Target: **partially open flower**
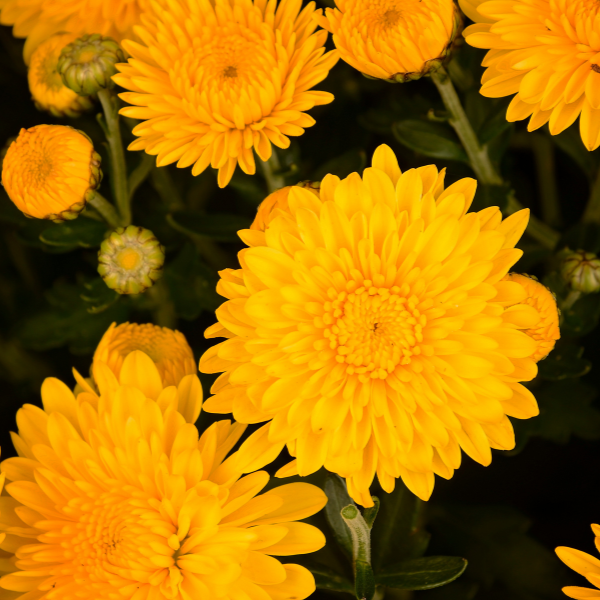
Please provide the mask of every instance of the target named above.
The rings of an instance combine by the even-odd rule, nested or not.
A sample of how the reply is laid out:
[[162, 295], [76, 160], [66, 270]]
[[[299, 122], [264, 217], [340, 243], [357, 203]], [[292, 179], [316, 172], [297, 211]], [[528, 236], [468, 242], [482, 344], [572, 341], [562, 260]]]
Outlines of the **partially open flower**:
[[4, 158], [2, 169], [2, 182], [9, 197], [26, 216], [58, 222], [76, 218], [98, 186], [101, 180], [100, 157], [95, 151], [89, 138], [81, 132], [70, 127], [59, 125], [39, 125], [28, 129], [22, 129], [17, 138], [10, 146]]
[[[522, 287], [525, 294], [516, 305], [516, 310], [519, 311], [522, 304], [526, 304], [533, 307], [540, 316], [539, 322], [533, 327], [525, 327], [521, 330], [538, 343], [537, 349], [532, 358], [537, 362], [547, 357], [554, 347], [557, 340], [560, 339], [559, 314], [555, 295], [545, 286], [531, 276], [514, 273], [510, 273], [503, 280], [516, 283]], [[519, 323], [515, 321], [515, 326], [520, 329]], [[511, 308], [506, 309], [509, 313]]]
[[567, 250], [562, 254], [560, 266], [561, 273], [564, 279], [573, 290], [586, 293], [594, 293], [600, 291], [600, 259], [596, 254], [582, 250], [573, 251]]
[[76, 38], [76, 35], [67, 33], [57, 33], [38, 46], [32, 56], [28, 72], [28, 84], [36, 107], [40, 110], [48, 111], [55, 116], [60, 117], [66, 116], [75, 117], [81, 113], [93, 107], [93, 103], [90, 99], [80, 96], [64, 85], [57, 68], [58, 60], [62, 49]]
[[459, 9], [452, 0], [432, 0], [425, 2], [418, 0], [336, 0], [336, 9], [328, 8], [317, 19], [318, 23], [333, 34], [333, 39], [342, 59], [366, 76], [393, 82], [404, 82], [417, 79], [439, 68], [449, 56], [453, 44], [462, 26], [462, 20]]
[[[249, 229], [255, 230], [264, 231], [275, 217], [282, 213], [289, 213], [288, 197], [289, 193], [293, 186], [287, 186], [269, 194], [258, 207], [256, 216]], [[307, 189], [319, 197], [320, 182], [304, 181], [297, 184], [298, 187], [302, 187]]]
[[129, 63], [117, 66], [122, 73], [114, 77], [115, 82], [130, 91], [119, 96], [132, 106], [120, 110], [123, 115], [144, 121], [133, 130], [138, 139], [129, 146], [129, 150], [143, 150], [157, 157], [158, 167], [174, 163], [181, 168], [192, 167], [193, 176], [202, 173], [209, 165], [218, 170], [218, 184], [222, 188], [228, 184], [238, 164], [245, 173], [254, 175], [256, 168], [254, 152], [264, 162], [272, 155], [272, 145], [284, 149], [290, 146], [289, 136], [299, 136], [316, 121], [306, 113], [315, 106], [329, 103], [334, 99], [330, 93], [311, 89], [325, 79], [337, 60], [336, 52], [325, 53], [326, 31], [315, 31], [317, 24], [310, 18], [314, 11], [314, 1], [302, 9], [298, 0], [262, 1], [236, 0], [156, 0], [142, 19], [143, 26], [136, 29], [144, 45], [127, 41], [122, 46], [131, 56]]
[[116, 229], [100, 245], [98, 271], [109, 288], [113, 289], [121, 294], [137, 294], [142, 293], [161, 277], [164, 260], [164, 248], [151, 231], [137, 226], [131, 225], [125, 228], [121, 227]]
[[125, 323], [118, 325], [114, 322], [103, 336], [94, 354], [92, 371], [99, 362], [106, 363], [118, 379], [125, 359], [133, 351], [140, 350], [149, 356], [155, 364], [160, 376], [164, 387], [178, 385], [185, 376], [197, 373], [197, 367], [192, 350], [183, 334], [178, 331], [148, 323], [147, 324]]
[[111, 77], [117, 73], [115, 65], [126, 60], [123, 52], [117, 42], [111, 38], [97, 34], [81, 36], [62, 49], [58, 63], [58, 67], [64, 85], [81, 96], [92, 96], [102, 89], [109, 89], [115, 86]]

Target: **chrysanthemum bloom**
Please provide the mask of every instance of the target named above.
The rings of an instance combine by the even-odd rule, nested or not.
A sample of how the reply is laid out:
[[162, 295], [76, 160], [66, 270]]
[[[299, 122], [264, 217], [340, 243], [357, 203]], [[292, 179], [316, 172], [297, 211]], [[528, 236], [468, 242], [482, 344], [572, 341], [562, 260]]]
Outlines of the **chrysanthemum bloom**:
[[434, 472], [449, 479], [462, 460], [460, 449], [485, 466], [491, 462], [491, 448], [511, 449], [515, 439], [509, 417], [530, 418], [539, 412], [533, 395], [518, 382], [535, 378], [537, 342], [519, 329], [533, 329], [541, 319], [536, 309], [524, 301], [528, 295], [519, 283], [502, 280], [523, 252], [513, 247], [527, 226], [528, 211], [521, 211], [502, 221], [501, 211], [495, 207], [467, 215], [477, 183], [465, 178], [444, 190], [444, 174], [431, 165], [401, 174], [396, 158], [388, 146], [380, 146], [362, 178], [355, 172], [343, 180], [329, 174], [321, 183], [320, 199], [305, 189], [294, 187], [289, 192], [290, 219], [284, 213], [273, 220], [265, 232], [244, 229], [239, 235], [251, 247], [240, 252], [241, 270], [223, 270], [217, 290], [228, 299], [217, 311], [218, 323], [207, 330], [206, 336], [230, 338], [210, 349], [201, 359], [200, 369], [206, 373], [224, 372], [211, 388], [214, 395], [205, 403], [208, 412], [233, 413], [237, 421], [248, 423], [267, 421], [264, 443], [287, 448], [297, 459], [280, 473], [308, 475], [322, 466], [347, 478], [350, 495], [366, 507], [372, 504], [368, 490], [376, 472], [385, 491], [391, 491], [398, 476], [421, 498], [429, 498], [434, 484]]
[[97, 33], [111, 37], [119, 41], [123, 39], [137, 39], [132, 28], [140, 22], [140, 15], [148, 4], [148, 0], [54, 0], [0, 0], [0, 25], [14, 25], [13, 33], [16, 37], [27, 38], [24, 49], [24, 59], [28, 63], [35, 48], [48, 37], [58, 32], [67, 32], [79, 35]]
[[102, 242], [98, 255], [99, 266], [98, 271], [108, 287], [122, 294], [137, 294], [142, 293], [154, 284], [162, 275], [162, 269], [164, 262], [164, 248], [151, 231], [134, 225], [130, 225], [125, 228], [121, 227], [116, 229]]
[[474, 47], [490, 49], [483, 63], [487, 68], [482, 79], [481, 95], [494, 98], [515, 95], [507, 110], [507, 120], [511, 122], [530, 118], [527, 130], [532, 131], [549, 122], [550, 132], [555, 136], [571, 125], [580, 114], [580, 133], [585, 146], [591, 151], [600, 146], [600, 39], [597, 34], [600, 15], [600, 9], [597, 3], [586, 0], [543, 0], [533, 3], [528, 0], [510, 0], [501, 4], [486, 0], [460, 0], [461, 9], [476, 23], [464, 31], [467, 42]]
[[462, 25], [461, 15], [453, 0], [429, 0], [425, 2], [418, 0], [336, 0], [337, 9], [326, 8], [323, 16], [319, 10], [318, 23], [333, 34], [333, 39], [342, 59], [366, 76], [393, 82], [404, 82], [417, 79], [439, 68], [448, 57], [455, 39]]
[[[600, 560], [588, 554], [578, 550], [566, 547], [557, 547], [556, 552], [559, 558], [569, 567], [579, 574], [584, 576], [596, 589], [585, 588], [576, 586], [568, 586], [561, 589], [568, 596], [577, 600], [590, 600], [600, 598]], [[600, 525], [592, 524], [591, 528], [596, 537], [595, 544], [600, 552]]]
[[201, 598], [287, 600], [306, 598], [315, 588], [312, 574], [296, 564], [281, 564], [275, 557], [311, 552], [325, 544], [320, 530], [296, 521], [316, 513], [327, 502], [322, 490], [302, 482], [281, 486], [260, 494], [270, 477], [263, 470], [241, 478], [235, 456], [223, 460], [245, 428], [223, 420], [211, 426], [201, 437], [193, 424], [200, 410], [200, 385], [197, 376], [189, 375], [177, 386], [163, 389], [158, 371], [149, 357], [138, 350], [126, 358], [118, 381], [109, 368], [97, 369], [98, 397], [90, 388], [76, 397], [57, 379], [46, 379], [42, 389], [43, 410], [28, 404], [17, 413], [18, 434], [13, 437], [19, 457], [3, 461], [2, 470], [6, 476], [8, 497], [1, 497], [0, 530], [8, 535], [0, 547], [4, 551], [0, 569], [13, 571], [0, 579], [0, 588], [22, 594], [1, 596], [42, 599], [82, 598], [92, 600], [114, 598], [187, 600]]
[[[289, 213], [289, 208], [288, 197], [292, 186], [287, 186], [268, 195], [258, 207], [256, 216], [249, 229], [264, 231], [273, 219], [282, 213]], [[320, 182], [305, 181], [297, 184], [299, 186], [307, 189], [319, 197]]]
[[38, 46], [32, 56], [28, 71], [28, 84], [36, 107], [40, 110], [48, 111], [55, 116], [60, 117], [66, 116], [75, 117], [81, 113], [93, 107], [93, 103], [90, 99], [81, 97], [63, 84], [61, 77], [57, 70], [58, 59], [62, 49], [76, 38], [75, 34], [59, 33], [54, 35]]
[[559, 321], [559, 313], [555, 295], [548, 288], [532, 277], [520, 274], [511, 273], [506, 276], [504, 280], [519, 283], [523, 288], [527, 296], [519, 301], [529, 305], [536, 309], [540, 316], [539, 322], [532, 328], [524, 328], [523, 331], [537, 342], [537, 349], [532, 358], [537, 362], [547, 357], [554, 347], [556, 342], [560, 338]]
[[125, 323], [118, 325], [114, 322], [108, 329], [102, 338], [96, 349], [93, 360], [93, 366], [102, 363], [107, 364], [118, 379], [126, 357], [135, 350], [140, 350], [149, 356], [153, 361], [160, 374], [163, 386], [178, 385], [184, 376], [197, 373], [197, 368], [193, 353], [184, 335], [178, 331], [148, 323], [147, 324]]
[[145, 150], [148, 154], [157, 155], [157, 166], [175, 163], [181, 168], [192, 166], [192, 175], [201, 174], [209, 165], [218, 170], [218, 186], [227, 186], [238, 163], [245, 173], [255, 174], [254, 150], [263, 162], [270, 158], [273, 146], [286, 149], [290, 143], [289, 136], [299, 136], [316, 121], [305, 112], [317, 105], [330, 103], [334, 98], [330, 93], [310, 90], [324, 79], [337, 60], [335, 52], [325, 53], [326, 31], [315, 32], [316, 24], [311, 18], [315, 11], [312, 1], [301, 12], [301, 2], [297, 0], [266, 1], [236, 0], [157, 0], [142, 18], [143, 25], [135, 29], [144, 44], [125, 41], [122, 46], [132, 57], [129, 62], [118, 67], [122, 74], [113, 77], [116, 83], [131, 91], [120, 97], [133, 106], [120, 110], [125, 116], [145, 120], [132, 131], [140, 138], [129, 146], [129, 150]]
[[101, 181], [100, 156], [96, 153], [90, 140], [86, 135], [70, 127], [59, 125], [39, 125], [28, 129], [21, 129], [18, 137], [9, 147], [2, 165], [2, 183], [9, 197], [26, 216], [57, 221], [75, 219]]

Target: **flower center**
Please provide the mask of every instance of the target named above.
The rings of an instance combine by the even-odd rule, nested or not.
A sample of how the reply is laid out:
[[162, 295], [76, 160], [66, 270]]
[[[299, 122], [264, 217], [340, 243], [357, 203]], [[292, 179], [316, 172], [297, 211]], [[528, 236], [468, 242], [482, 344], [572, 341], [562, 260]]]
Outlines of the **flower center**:
[[418, 310], [419, 299], [414, 296], [408, 298], [401, 294], [398, 287], [387, 288], [373, 286], [370, 281], [365, 281], [363, 286], [350, 293], [342, 292], [331, 302], [326, 303], [324, 321], [330, 327], [323, 332], [329, 340], [330, 349], [336, 350], [336, 361], [348, 365], [346, 370], [348, 374], [357, 374], [361, 381], [378, 378], [384, 379], [399, 366], [408, 365], [411, 361], [411, 357], [421, 353], [420, 344], [423, 340], [422, 330], [426, 322], [425, 316]]
[[23, 147], [22, 165], [23, 173], [28, 181], [27, 185], [33, 189], [40, 189], [45, 187], [46, 182], [53, 170], [53, 162], [41, 143], [37, 145], [29, 145], [26, 152]]
[[237, 77], [237, 68], [233, 66], [228, 66], [223, 72], [223, 77], [228, 78], [233, 78]]
[[382, 24], [385, 28], [389, 28], [393, 27], [397, 24], [401, 17], [401, 12], [395, 9], [392, 9], [385, 12], [382, 17]]
[[135, 270], [139, 266], [143, 259], [141, 252], [135, 248], [126, 248], [118, 254], [116, 259], [120, 267], [125, 270]]

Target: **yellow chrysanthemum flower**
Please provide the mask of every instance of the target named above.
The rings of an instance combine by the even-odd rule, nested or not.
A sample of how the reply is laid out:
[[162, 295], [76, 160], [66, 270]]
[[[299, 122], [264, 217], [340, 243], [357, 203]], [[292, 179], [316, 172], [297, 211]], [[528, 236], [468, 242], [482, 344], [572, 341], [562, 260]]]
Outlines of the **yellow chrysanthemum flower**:
[[462, 23], [461, 15], [453, 0], [368, 0], [335, 0], [337, 9], [325, 8], [325, 15], [319, 14], [318, 23], [333, 34], [333, 39], [342, 59], [356, 69], [369, 77], [396, 82], [404, 82], [417, 79], [439, 68], [448, 56]]
[[114, 322], [103, 336], [94, 354], [92, 370], [100, 363], [107, 364], [118, 379], [125, 359], [132, 351], [139, 350], [148, 355], [153, 361], [159, 373], [162, 382], [165, 387], [179, 384], [184, 376], [197, 373], [197, 368], [192, 350], [183, 334], [178, 331], [148, 323], [147, 324], [125, 323], [118, 325]]
[[77, 38], [75, 34], [59, 33], [52, 36], [37, 47], [32, 56], [28, 71], [28, 78], [29, 88], [36, 107], [40, 110], [48, 111], [55, 116], [60, 117], [64, 116], [75, 117], [94, 106], [91, 99], [80, 96], [63, 84], [61, 77], [57, 70], [58, 59], [63, 48]]
[[207, 351], [199, 364], [203, 373], [221, 372], [205, 405], [208, 412], [233, 413], [237, 421], [248, 423], [267, 421], [263, 442], [282, 449], [284, 443], [297, 459], [279, 473], [307, 475], [323, 467], [346, 478], [350, 495], [364, 506], [373, 505], [368, 490], [376, 472], [385, 491], [392, 491], [399, 476], [416, 495], [427, 500], [434, 486], [434, 473], [449, 479], [461, 461], [461, 449], [484, 466], [491, 462], [491, 448], [511, 449], [515, 438], [507, 415], [526, 419], [539, 413], [534, 396], [519, 382], [535, 378], [537, 342], [519, 329], [536, 327], [541, 316], [527, 302], [522, 284], [502, 280], [523, 251], [513, 248], [526, 227], [529, 211], [523, 210], [502, 221], [501, 211], [493, 206], [477, 213], [466, 214], [475, 193], [476, 181], [464, 178], [444, 190], [444, 174], [431, 165], [401, 173], [392, 150], [380, 145], [362, 178], [355, 172], [343, 180], [329, 174], [321, 183], [320, 198], [297, 186], [289, 191], [289, 218], [283, 213], [272, 221], [266, 231], [244, 230], [239, 235], [251, 247], [240, 252], [241, 270], [222, 270], [217, 290], [228, 299], [216, 312], [219, 322], [207, 330], [206, 336], [230, 338]]
[[597, 3], [586, 0], [542, 0], [535, 2], [528, 0], [510, 0], [500, 3], [489, 0], [460, 0], [461, 9], [476, 23], [465, 30], [464, 35], [469, 45], [490, 50], [482, 63], [487, 69], [482, 79], [481, 95], [494, 98], [516, 94], [509, 106], [506, 118], [511, 122], [530, 118], [527, 130], [532, 131], [549, 122], [550, 133], [556, 135], [568, 127], [580, 116], [580, 133], [585, 146], [591, 151], [600, 145], [600, 41], [598, 31], [600, 20], [600, 9]]
[[65, 0], [0, 0], [0, 24], [14, 26], [13, 33], [16, 37], [27, 38], [24, 49], [25, 62], [29, 63], [32, 54], [39, 44], [55, 33], [67, 32], [79, 35], [96, 33], [111, 37], [119, 41], [126, 39], [138, 39], [133, 30], [140, 22], [140, 16], [148, 4], [148, 0]]
[[334, 52], [325, 53], [326, 32], [318, 31], [311, 17], [315, 11], [313, 1], [301, 10], [301, 0], [266, 1], [260, 0], [157, 0], [142, 18], [143, 26], [136, 29], [144, 44], [125, 41], [122, 46], [131, 56], [129, 63], [118, 66], [122, 74], [113, 77], [116, 83], [131, 91], [119, 96], [132, 106], [120, 110], [125, 116], [145, 120], [132, 131], [140, 138], [129, 146], [129, 150], [143, 150], [157, 157], [157, 166], [175, 163], [181, 168], [192, 166], [192, 173], [197, 176], [210, 165], [217, 170], [219, 187], [227, 186], [238, 163], [245, 173], [255, 174], [254, 150], [263, 162], [270, 158], [273, 145], [286, 149], [290, 143], [289, 136], [299, 136], [316, 121], [305, 112], [317, 105], [330, 103], [334, 98], [330, 93], [310, 90], [324, 79], [338, 58]]
[[40, 125], [27, 129], [21, 129], [18, 138], [9, 146], [2, 165], [2, 184], [11, 200], [26, 216], [57, 221], [75, 218], [84, 207], [90, 195], [97, 187], [101, 181], [100, 157], [94, 150], [92, 143], [87, 136], [70, 127], [59, 125]]
[[[292, 186], [287, 186], [276, 191], [268, 195], [258, 207], [256, 216], [249, 229], [264, 231], [273, 219], [277, 217], [282, 212], [289, 213], [288, 197]], [[320, 184], [315, 182], [305, 181], [296, 185], [307, 189], [319, 197], [319, 190]]]
[[[561, 589], [569, 597], [578, 600], [588, 600], [600, 598], [600, 560], [588, 554], [578, 550], [566, 547], [557, 547], [556, 552], [559, 558], [569, 567], [579, 574], [584, 576], [588, 581], [598, 589], [593, 589], [574, 586], [568, 586]], [[596, 537], [595, 542], [596, 547], [600, 552], [600, 525], [592, 524], [591, 528]]]
[[555, 296], [548, 288], [530, 276], [515, 273], [511, 273], [503, 280], [519, 283], [525, 291], [527, 297], [520, 302], [533, 306], [540, 314], [540, 321], [532, 328], [523, 328], [524, 332], [537, 342], [537, 349], [532, 358], [537, 362], [547, 357], [560, 337], [559, 320], [559, 312]]
[[2, 462], [8, 496], [0, 497], [0, 530], [8, 535], [0, 545], [0, 569], [10, 572], [0, 579], [3, 598], [112, 598], [189, 600], [193, 598], [288, 600], [305, 598], [316, 588], [311, 573], [295, 564], [281, 564], [275, 557], [311, 552], [323, 546], [324, 538], [319, 530], [307, 524], [295, 522], [319, 511], [327, 501], [324, 493], [313, 485], [298, 483], [281, 486], [259, 494], [270, 478], [263, 470], [242, 478], [235, 455], [224, 460], [246, 427], [226, 421], [215, 423], [201, 437], [193, 424], [200, 410], [201, 387], [196, 375], [187, 375], [177, 387], [163, 388], [158, 371], [149, 357], [137, 350], [125, 359], [119, 381], [107, 366], [96, 368], [99, 395], [89, 388], [77, 397], [58, 379], [47, 379], [42, 388], [44, 410], [28, 404], [17, 413], [19, 432], [12, 437], [20, 457]]

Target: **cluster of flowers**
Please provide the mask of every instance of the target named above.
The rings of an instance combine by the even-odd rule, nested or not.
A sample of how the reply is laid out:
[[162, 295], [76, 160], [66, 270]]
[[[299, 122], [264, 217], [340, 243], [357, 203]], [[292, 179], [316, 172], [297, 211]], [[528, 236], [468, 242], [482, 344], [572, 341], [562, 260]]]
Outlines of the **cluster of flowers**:
[[[469, 213], [477, 182], [466, 178], [444, 188], [444, 172], [431, 165], [402, 173], [391, 149], [380, 145], [365, 173], [284, 188], [265, 199], [252, 226], [238, 233], [247, 246], [239, 255], [240, 268], [222, 270], [218, 290], [226, 299], [206, 337], [227, 339], [208, 350], [199, 363], [203, 373], [220, 373], [203, 408], [212, 413], [232, 413], [236, 421], [220, 420], [200, 435], [194, 424], [200, 413], [202, 392], [192, 352], [181, 334], [153, 326], [120, 325], [109, 330], [98, 347], [88, 380], [75, 372], [76, 390], [49, 378], [42, 387], [43, 409], [28, 405], [19, 410], [14, 444], [19, 457], [3, 461], [1, 478], [9, 481], [0, 500], [0, 588], [23, 600], [106, 597], [157, 598], [305, 599], [314, 589], [313, 576], [300, 565], [282, 564], [273, 557], [313, 552], [325, 544], [322, 533], [300, 520], [320, 510], [327, 500], [321, 490], [304, 482], [282, 485], [260, 494], [270, 478], [262, 469], [286, 447], [293, 459], [276, 476], [308, 475], [323, 467], [346, 479], [351, 498], [366, 508], [372, 505], [369, 489], [376, 475], [384, 491], [391, 492], [398, 477], [422, 500], [431, 497], [435, 475], [451, 479], [463, 452], [485, 466], [491, 462], [491, 448], [511, 449], [515, 442], [510, 417], [525, 419], [538, 414], [535, 398], [525, 386], [559, 337], [557, 304], [551, 293], [535, 279], [509, 271], [523, 253], [514, 247], [527, 227], [528, 210], [504, 218], [497, 207]], [[237, 167], [253, 175], [256, 154], [262, 162], [316, 122], [305, 111], [334, 100], [331, 94], [314, 90], [340, 57], [367, 76], [403, 83], [443, 68], [462, 25], [461, 13], [451, 0], [337, 0], [337, 9], [318, 10], [297, 0], [215, 0], [94, 1], [0, 0], [0, 23], [15, 25], [15, 35], [27, 38], [25, 52], [32, 95], [40, 109], [71, 116], [92, 108], [96, 96], [109, 109], [115, 83], [126, 89], [121, 115], [139, 120], [131, 148], [156, 156], [158, 166], [175, 163], [197, 175], [212, 166], [223, 188]], [[463, 11], [477, 23], [464, 31], [469, 44], [490, 49], [482, 94], [493, 97], [516, 94], [507, 114], [509, 120], [530, 118], [530, 130], [549, 122], [552, 134], [560, 133], [581, 114], [581, 137], [590, 151], [600, 145], [599, 9], [585, 0], [530, 1], [462, 0]], [[75, 218], [89, 203], [110, 220], [112, 207], [99, 196], [100, 160], [86, 134], [61, 125], [41, 125], [21, 132], [3, 158], [2, 182], [12, 201], [28, 216], [58, 221]], [[158, 278], [165, 253], [152, 233], [134, 226], [125, 220], [101, 245], [99, 271], [108, 285], [122, 293], [140, 293]], [[600, 562], [572, 549], [559, 549], [562, 560], [597, 584]], [[248, 424], [265, 423], [232, 453]], [[573, 598], [591, 598], [589, 590], [565, 589]], [[336, 50], [325, 53], [327, 31], [332, 32]]]

